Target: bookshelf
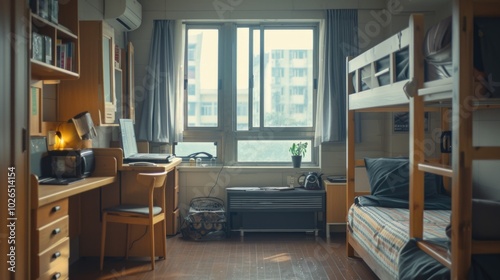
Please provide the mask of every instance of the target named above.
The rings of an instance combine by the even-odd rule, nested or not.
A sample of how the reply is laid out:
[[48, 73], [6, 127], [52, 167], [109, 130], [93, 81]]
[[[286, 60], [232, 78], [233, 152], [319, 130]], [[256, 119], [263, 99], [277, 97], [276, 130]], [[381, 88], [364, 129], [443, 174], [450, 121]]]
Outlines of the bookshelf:
[[80, 70], [79, 59], [79, 34], [78, 11], [78, 0], [72, 0], [59, 1], [55, 0], [30, 0], [30, 30], [29, 28], [31, 70], [32, 78], [42, 80], [55, 80], [78, 79]]

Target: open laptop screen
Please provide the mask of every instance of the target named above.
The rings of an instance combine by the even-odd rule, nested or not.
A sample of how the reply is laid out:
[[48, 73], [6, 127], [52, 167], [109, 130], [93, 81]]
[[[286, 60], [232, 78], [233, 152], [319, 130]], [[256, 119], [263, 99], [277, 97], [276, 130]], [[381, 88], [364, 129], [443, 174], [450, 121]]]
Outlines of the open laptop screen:
[[130, 119], [120, 119], [119, 121], [120, 129], [120, 133], [121, 137], [122, 147], [124, 154], [124, 158], [129, 158], [130, 156], [138, 153], [137, 145], [135, 135], [134, 125], [132, 120]]

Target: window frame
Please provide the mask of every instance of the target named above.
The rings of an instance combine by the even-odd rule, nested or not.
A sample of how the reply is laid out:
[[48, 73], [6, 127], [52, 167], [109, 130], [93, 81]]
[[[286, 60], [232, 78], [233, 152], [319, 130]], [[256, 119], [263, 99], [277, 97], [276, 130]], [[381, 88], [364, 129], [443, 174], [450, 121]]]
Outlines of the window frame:
[[[185, 124], [183, 137], [185, 142], [218, 142], [217, 157], [227, 165], [278, 166], [288, 166], [291, 162], [237, 162], [238, 141], [259, 139], [274, 140], [309, 140], [314, 144], [314, 133], [316, 125], [317, 84], [319, 64], [319, 21], [277, 22], [272, 23], [259, 21], [247, 23], [229, 22], [185, 22], [185, 30], [186, 41], [189, 29], [218, 29], [219, 34], [218, 85], [218, 127], [188, 127], [187, 108], [188, 99], [187, 86], [187, 77], [185, 81], [184, 95], [186, 99], [184, 112]], [[262, 53], [264, 49], [264, 30], [309, 29], [313, 32], [312, 103], [312, 127], [263, 127], [264, 123], [263, 110], [259, 111], [261, 127], [254, 127], [252, 118], [253, 112], [253, 96], [250, 92], [255, 90], [249, 87], [248, 120], [248, 130], [238, 130], [237, 126], [238, 110], [236, 69], [237, 53], [237, 28], [250, 28], [249, 34], [256, 30], [260, 30], [260, 48]], [[311, 162], [303, 162], [303, 166], [319, 166], [319, 148], [312, 145], [307, 148], [311, 155]], [[263, 65], [263, 55], [260, 56], [261, 62], [260, 80], [263, 81], [264, 70]], [[186, 43], [185, 66], [185, 73], [187, 76], [188, 43]], [[263, 84], [261, 81], [259, 92], [263, 101]], [[252, 63], [249, 63], [249, 73], [253, 73]], [[249, 51], [249, 59], [252, 60], [252, 51]], [[253, 42], [248, 42], [251, 47]], [[262, 108], [262, 102], [258, 102]]]
[[[184, 93], [183, 91], [185, 103], [183, 104], [184, 108], [184, 131], [197, 131], [218, 130], [222, 130], [223, 128], [221, 124], [222, 120], [221, 114], [222, 114], [221, 98], [223, 97], [221, 92], [222, 70], [223, 64], [221, 46], [223, 43], [223, 24], [221, 23], [185, 23], [186, 26], [184, 35], [186, 39], [184, 60]], [[190, 127], [188, 120], [189, 115], [185, 112], [188, 112], [189, 96], [188, 90], [189, 68], [189, 61], [191, 61], [189, 55], [189, 46], [188, 35], [189, 29], [205, 29], [210, 30], [214, 29], [218, 31], [218, 69], [217, 90], [216, 88], [218, 105], [217, 112], [217, 127]]]

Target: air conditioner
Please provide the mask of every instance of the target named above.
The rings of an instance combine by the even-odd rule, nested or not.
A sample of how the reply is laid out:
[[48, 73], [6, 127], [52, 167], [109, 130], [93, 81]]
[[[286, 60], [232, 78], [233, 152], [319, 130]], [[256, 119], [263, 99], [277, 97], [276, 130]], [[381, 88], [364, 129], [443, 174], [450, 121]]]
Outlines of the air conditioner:
[[142, 5], [136, 0], [105, 0], [105, 5], [104, 9], [105, 11], [104, 15], [105, 19], [114, 19], [122, 26], [128, 31], [136, 30], [140, 25], [142, 20]]

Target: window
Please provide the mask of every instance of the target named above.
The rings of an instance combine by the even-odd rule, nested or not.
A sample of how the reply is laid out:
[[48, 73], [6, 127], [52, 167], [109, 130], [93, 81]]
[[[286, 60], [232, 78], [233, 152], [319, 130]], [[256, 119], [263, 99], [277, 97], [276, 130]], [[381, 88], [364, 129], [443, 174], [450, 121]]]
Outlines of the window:
[[186, 157], [194, 153], [200, 152], [204, 152], [208, 153], [213, 156], [217, 156], [217, 147], [216, 143], [212, 142], [180, 142], [175, 144], [175, 149], [177, 158], [178, 157]]
[[197, 115], [188, 115], [188, 119], [187, 123], [188, 127], [217, 127], [218, 112], [212, 109], [211, 105], [206, 105], [208, 101], [218, 103], [218, 63], [219, 45], [218, 41], [219, 35], [219, 30], [215, 28], [193, 28], [187, 30], [187, 45], [188, 47], [186, 63], [187, 67], [187, 87], [188, 95], [186, 99], [189, 105], [201, 109], [199, 110], [188, 108], [188, 112], [194, 110], [204, 116], [203, 118]]
[[226, 22], [209, 24], [186, 23], [186, 96], [184, 146], [201, 142], [212, 142], [225, 143], [217, 148], [219, 158], [224, 154], [224, 163], [263, 165], [264, 164], [289, 165], [291, 160], [288, 150], [292, 142], [307, 142], [309, 147], [303, 163], [318, 163], [318, 150], [311, 145], [314, 135], [316, 90], [314, 86], [317, 78], [318, 52], [318, 23], [279, 24], [259, 23], [241, 25], [237, 23]]

